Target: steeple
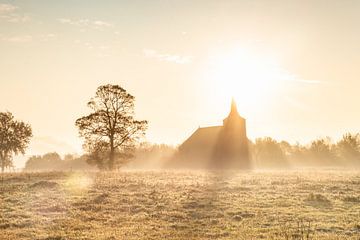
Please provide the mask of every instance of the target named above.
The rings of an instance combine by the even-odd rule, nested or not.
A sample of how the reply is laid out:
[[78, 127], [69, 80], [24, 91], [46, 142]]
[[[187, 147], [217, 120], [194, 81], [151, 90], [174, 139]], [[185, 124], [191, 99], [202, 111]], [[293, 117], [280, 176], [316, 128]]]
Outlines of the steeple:
[[235, 102], [234, 98], [232, 98], [231, 105], [230, 113], [229, 113], [228, 117], [226, 117], [223, 121], [224, 126], [226, 122], [230, 119], [243, 119], [239, 114], [237, 108], [236, 102]]
[[232, 98], [231, 105], [231, 107], [230, 114], [234, 114], [234, 113], [238, 114], [236, 102], [235, 102], [234, 98]]

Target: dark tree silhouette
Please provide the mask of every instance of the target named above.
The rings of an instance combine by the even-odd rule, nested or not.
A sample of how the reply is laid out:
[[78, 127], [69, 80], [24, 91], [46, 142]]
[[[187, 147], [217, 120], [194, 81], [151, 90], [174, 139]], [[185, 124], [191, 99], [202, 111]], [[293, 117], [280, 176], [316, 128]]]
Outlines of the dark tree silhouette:
[[147, 127], [147, 121], [139, 121], [134, 119], [134, 96], [130, 95], [126, 90], [117, 85], [111, 85], [109, 84], [98, 87], [96, 94], [90, 101], [88, 105], [93, 111], [90, 115], [82, 117], [76, 120], [76, 125], [79, 129], [80, 136], [85, 137], [85, 146], [87, 151], [96, 155], [99, 159], [103, 159], [98, 161], [101, 166], [105, 165], [104, 159], [100, 157], [100, 153], [108, 155], [106, 163], [109, 170], [114, 169], [115, 159], [119, 154], [122, 154], [138, 140], [144, 134]]
[[1, 171], [4, 172], [5, 168], [9, 168], [13, 166], [13, 160], [12, 162], [13, 155], [16, 155], [20, 153], [24, 154], [32, 136], [32, 131], [30, 125], [20, 121], [15, 120], [13, 116], [10, 112], [0, 112], [0, 161]]
[[108, 167], [107, 163], [109, 159], [109, 145], [107, 141], [97, 141], [91, 142], [89, 141], [84, 144], [85, 151], [88, 152], [87, 157], [87, 162], [88, 164], [97, 166], [99, 170], [104, 170]]

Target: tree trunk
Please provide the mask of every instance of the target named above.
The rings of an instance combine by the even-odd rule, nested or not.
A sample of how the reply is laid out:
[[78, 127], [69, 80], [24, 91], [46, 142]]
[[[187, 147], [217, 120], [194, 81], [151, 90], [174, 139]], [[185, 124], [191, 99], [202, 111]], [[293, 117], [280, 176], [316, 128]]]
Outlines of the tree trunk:
[[0, 153], [0, 158], [1, 172], [4, 173], [5, 167], [5, 158], [4, 160], [3, 154]]
[[109, 165], [108, 163], [109, 170], [113, 170], [114, 169], [115, 151], [114, 146], [114, 142], [113, 137], [110, 137], [110, 146], [109, 161]]
[[112, 148], [110, 149], [109, 164], [109, 170], [113, 170], [114, 166], [114, 149]]
[[1, 172], [4, 173], [5, 167], [3, 163], [2, 162], [1, 168]]

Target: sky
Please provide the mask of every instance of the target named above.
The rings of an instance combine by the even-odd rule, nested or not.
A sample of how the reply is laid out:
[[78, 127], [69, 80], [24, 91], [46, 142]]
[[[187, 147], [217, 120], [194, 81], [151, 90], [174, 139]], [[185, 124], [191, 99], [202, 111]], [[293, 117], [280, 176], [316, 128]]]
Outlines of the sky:
[[288, 0], [186, 1], [162, 0], [142, 1], [138, 0], [124, 1], [64, 0], [60, 1], [42, 0], [0, 1], [0, 111], [11, 111], [16, 118], [31, 124], [34, 135], [26, 155], [16, 158], [16, 164], [21, 167], [29, 155], [56, 151], [60, 153], [81, 153], [82, 141], [74, 124], [76, 119], [89, 113], [86, 103], [95, 93], [97, 87], [108, 83], [120, 85], [136, 98], [136, 117], [140, 120], [147, 119], [149, 123], [146, 141], [178, 145], [200, 126], [219, 125], [229, 112], [232, 96], [236, 100], [240, 114], [247, 119], [247, 131], [250, 139], [267, 136], [293, 143], [298, 142], [306, 144], [313, 139], [329, 136], [336, 141], [346, 132], [360, 132], [360, 78], [360, 0], [309, 0], [296, 1]]

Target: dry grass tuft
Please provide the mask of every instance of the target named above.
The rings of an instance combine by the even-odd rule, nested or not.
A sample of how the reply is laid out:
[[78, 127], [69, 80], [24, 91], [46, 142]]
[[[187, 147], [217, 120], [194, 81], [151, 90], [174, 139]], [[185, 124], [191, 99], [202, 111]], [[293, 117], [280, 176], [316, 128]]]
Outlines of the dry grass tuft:
[[30, 188], [55, 188], [59, 186], [59, 184], [55, 182], [49, 181], [40, 181], [35, 183], [34, 183], [30, 185]]

